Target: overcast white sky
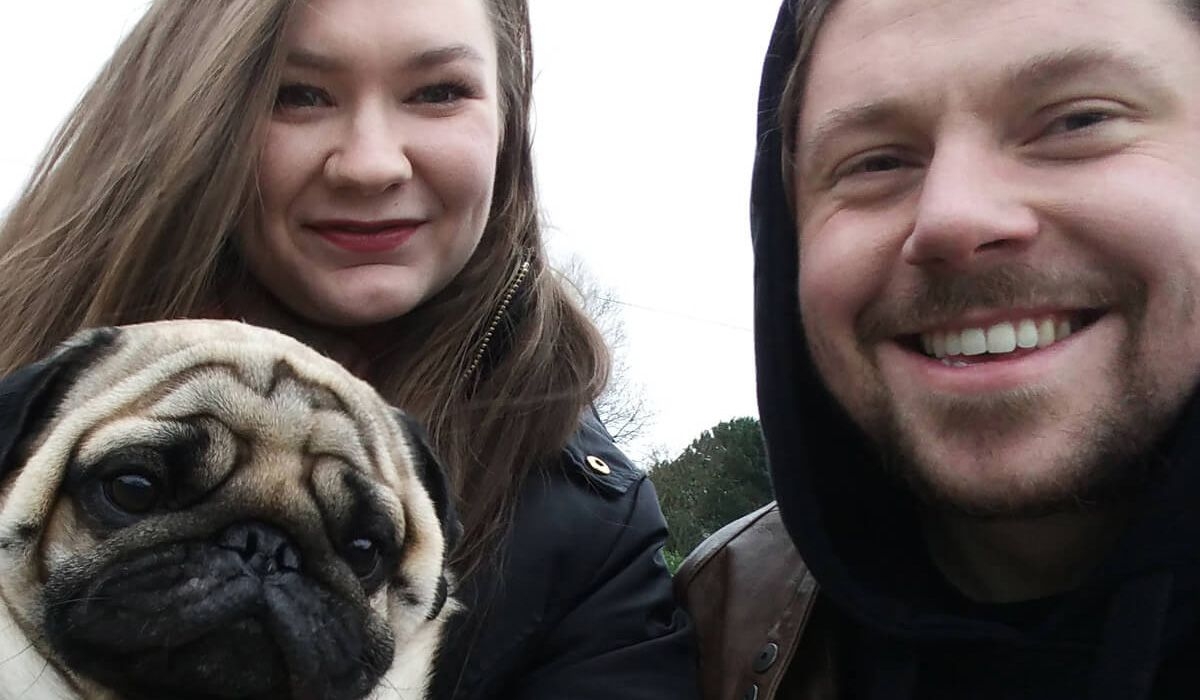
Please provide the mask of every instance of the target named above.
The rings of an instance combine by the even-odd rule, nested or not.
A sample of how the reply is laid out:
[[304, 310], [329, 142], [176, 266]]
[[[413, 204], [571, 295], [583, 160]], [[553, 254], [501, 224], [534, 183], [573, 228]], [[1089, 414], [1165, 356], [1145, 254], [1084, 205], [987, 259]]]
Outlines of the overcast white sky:
[[[531, 0], [537, 70], [535, 149], [544, 210], [555, 255], [578, 255], [623, 304], [632, 380], [642, 386], [654, 414], [647, 437], [629, 450], [637, 457], [651, 450], [674, 455], [705, 429], [732, 417], [756, 414], [752, 338], [752, 268], [748, 224], [748, 197], [754, 142], [755, 100], [760, 65], [779, 0], [609, 0], [599, 4], [574, 0]], [[6, 103], [0, 121], [0, 213], [16, 195], [48, 139], [113, 48], [146, 7], [146, 0], [5, 0], [0, 5], [0, 54]]]

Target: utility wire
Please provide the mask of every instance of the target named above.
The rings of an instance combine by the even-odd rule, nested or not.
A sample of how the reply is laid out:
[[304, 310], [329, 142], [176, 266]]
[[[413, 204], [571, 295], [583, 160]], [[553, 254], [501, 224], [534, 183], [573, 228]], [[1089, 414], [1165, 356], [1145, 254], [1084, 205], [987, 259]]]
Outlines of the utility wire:
[[693, 322], [716, 326], [748, 333], [753, 333], [751, 328], [712, 319], [705, 318], [681, 312], [653, 307], [627, 302], [616, 298], [599, 296], [599, 300], [639, 310], [685, 319]]

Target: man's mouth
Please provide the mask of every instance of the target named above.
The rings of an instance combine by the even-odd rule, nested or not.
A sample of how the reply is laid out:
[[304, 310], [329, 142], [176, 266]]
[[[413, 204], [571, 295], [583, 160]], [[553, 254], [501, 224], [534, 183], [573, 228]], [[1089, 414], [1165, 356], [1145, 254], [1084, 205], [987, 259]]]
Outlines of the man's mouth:
[[1038, 313], [1018, 315], [985, 323], [952, 324], [899, 338], [901, 344], [930, 358], [940, 360], [948, 366], [960, 366], [993, 360], [1010, 359], [1049, 348], [1091, 325], [1106, 312], [1101, 310], [1081, 310], [1068, 312]]

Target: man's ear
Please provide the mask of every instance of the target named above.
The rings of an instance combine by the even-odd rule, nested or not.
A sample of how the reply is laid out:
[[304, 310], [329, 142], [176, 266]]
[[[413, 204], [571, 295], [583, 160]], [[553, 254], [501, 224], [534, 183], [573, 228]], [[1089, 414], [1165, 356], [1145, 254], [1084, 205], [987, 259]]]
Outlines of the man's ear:
[[462, 529], [454, 503], [454, 499], [444, 467], [431, 448], [427, 433], [422, 425], [402, 410], [394, 409], [396, 418], [404, 429], [415, 459], [414, 467], [420, 480], [433, 501], [438, 518], [441, 524], [446, 546], [447, 554], [455, 548], [461, 536]]
[[93, 361], [100, 350], [113, 344], [119, 332], [112, 327], [89, 332], [63, 344], [47, 358], [23, 367], [0, 379], [0, 478], [4, 478], [19, 466], [25, 456], [21, 448], [53, 417], [55, 409], [81, 370]]

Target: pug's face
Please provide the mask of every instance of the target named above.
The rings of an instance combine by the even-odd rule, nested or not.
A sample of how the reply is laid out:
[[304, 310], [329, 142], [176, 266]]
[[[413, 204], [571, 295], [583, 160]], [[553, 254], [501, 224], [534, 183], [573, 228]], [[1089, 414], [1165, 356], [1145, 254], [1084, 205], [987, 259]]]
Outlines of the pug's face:
[[176, 321], [87, 332], [64, 344], [54, 356], [0, 381], [0, 596], [11, 622], [0, 642], [0, 686], [17, 690], [55, 683], [82, 697], [142, 698], [337, 700], [368, 697], [421, 698], [447, 606], [444, 558], [456, 525], [443, 474], [416, 428], [343, 368], [283, 335], [234, 322]]

